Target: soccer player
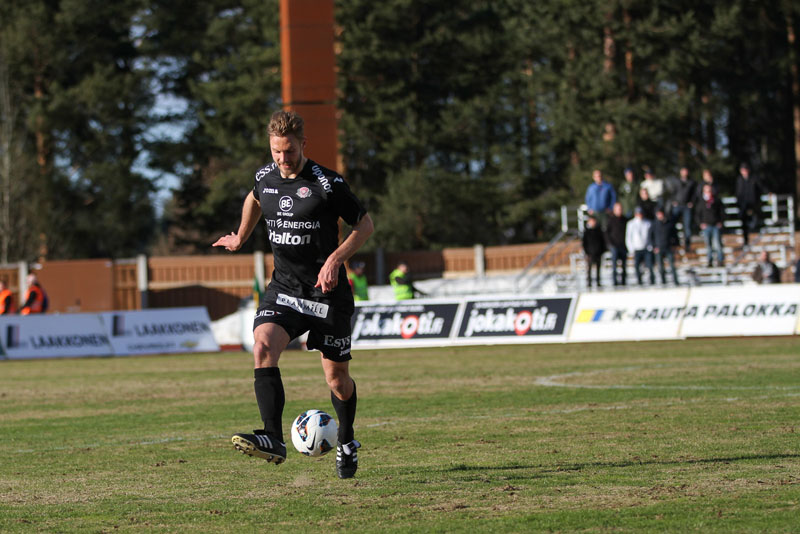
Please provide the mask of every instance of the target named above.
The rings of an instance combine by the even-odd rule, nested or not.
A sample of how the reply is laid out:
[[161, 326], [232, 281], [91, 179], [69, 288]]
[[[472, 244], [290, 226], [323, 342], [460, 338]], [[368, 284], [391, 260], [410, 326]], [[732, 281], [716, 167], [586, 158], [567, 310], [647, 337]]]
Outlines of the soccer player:
[[[239, 231], [221, 237], [213, 244], [235, 252], [246, 242], [261, 217], [265, 220], [274, 258], [274, 273], [258, 308], [254, 322], [255, 395], [264, 427], [251, 434], [235, 434], [232, 438], [233, 445], [243, 453], [279, 464], [287, 457], [281, 422], [285, 401], [284, 390], [278, 364], [281, 354], [291, 340], [309, 330], [307, 348], [321, 350], [321, 363], [339, 422], [336, 467], [339, 478], [351, 478], [357, 470], [357, 453], [360, 443], [354, 439], [353, 424], [357, 405], [356, 386], [349, 373], [351, 341], [351, 317], [354, 311], [354, 303], [344, 264], [366, 241], [373, 230], [372, 219], [340, 175], [304, 156], [305, 142], [302, 118], [294, 112], [278, 111], [272, 115], [268, 128], [269, 141], [273, 162], [255, 173], [254, 189], [245, 197]], [[338, 237], [338, 220], [340, 216], [353, 229], [340, 245]]]

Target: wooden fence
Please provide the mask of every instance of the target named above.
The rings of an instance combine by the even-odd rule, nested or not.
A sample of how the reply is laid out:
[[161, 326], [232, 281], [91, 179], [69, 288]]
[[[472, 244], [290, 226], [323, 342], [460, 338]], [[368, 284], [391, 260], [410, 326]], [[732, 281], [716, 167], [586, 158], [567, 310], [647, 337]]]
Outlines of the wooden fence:
[[[221, 255], [158, 257], [113, 260], [108, 259], [48, 261], [35, 271], [50, 298], [50, 312], [89, 312], [187, 306], [206, 306], [212, 321], [237, 310], [242, 299], [253, 294], [258, 258], [263, 257], [263, 271], [268, 281], [273, 269], [272, 255]], [[420, 278], [472, 276], [476, 271], [476, 257], [483, 262], [486, 273], [514, 272], [523, 269], [547, 247], [545, 243], [488, 247], [450, 248], [438, 251], [358, 253], [353, 259], [365, 262], [370, 285], [386, 285], [388, 273], [401, 261], [406, 262], [414, 275]], [[541, 265], [550, 268], [569, 265], [569, 255], [580, 250], [580, 242], [573, 242], [566, 246], [554, 247], [541, 261]], [[0, 265], [0, 277], [16, 295], [20, 296], [26, 265]]]

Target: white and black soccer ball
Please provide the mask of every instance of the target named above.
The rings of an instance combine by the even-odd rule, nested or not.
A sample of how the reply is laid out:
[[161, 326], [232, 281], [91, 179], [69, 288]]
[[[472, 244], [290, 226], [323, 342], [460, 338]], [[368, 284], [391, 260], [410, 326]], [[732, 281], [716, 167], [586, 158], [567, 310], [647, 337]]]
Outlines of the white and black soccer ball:
[[321, 456], [336, 448], [338, 427], [334, 418], [325, 412], [318, 410], [309, 410], [300, 414], [294, 421], [291, 428], [292, 443], [298, 451], [307, 456]]

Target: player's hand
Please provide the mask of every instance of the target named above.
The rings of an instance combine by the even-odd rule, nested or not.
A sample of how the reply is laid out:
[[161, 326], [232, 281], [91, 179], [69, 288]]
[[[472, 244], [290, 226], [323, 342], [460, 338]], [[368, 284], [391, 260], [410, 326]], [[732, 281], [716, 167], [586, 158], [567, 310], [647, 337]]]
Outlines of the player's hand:
[[338, 273], [342, 263], [335, 260], [332, 256], [328, 258], [318, 274], [318, 279], [315, 287], [320, 288], [324, 294], [334, 290], [338, 283]]
[[221, 246], [227, 250], [232, 252], [238, 250], [242, 244], [240, 239], [235, 232], [231, 232], [230, 234], [220, 237], [212, 246], [216, 247]]

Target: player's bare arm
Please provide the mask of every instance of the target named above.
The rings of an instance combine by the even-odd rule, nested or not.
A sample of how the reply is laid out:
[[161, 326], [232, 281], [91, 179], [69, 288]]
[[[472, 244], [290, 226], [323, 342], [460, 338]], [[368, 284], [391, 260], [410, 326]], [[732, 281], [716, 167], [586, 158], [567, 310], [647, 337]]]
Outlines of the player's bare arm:
[[212, 246], [222, 246], [227, 250], [232, 252], [238, 250], [247, 240], [256, 226], [260, 218], [260, 202], [255, 198], [253, 194], [248, 194], [245, 199], [242, 210], [242, 216], [239, 228], [237, 232], [232, 232], [219, 238]]
[[323, 292], [327, 293], [335, 288], [338, 282], [338, 274], [340, 266], [352, 256], [367, 240], [374, 230], [374, 226], [370, 216], [368, 213], [363, 216], [359, 222], [354, 225], [351, 232], [348, 236], [327, 259], [320, 271], [315, 287], [321, 288]]

